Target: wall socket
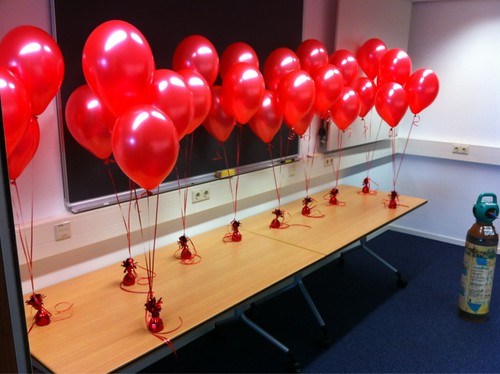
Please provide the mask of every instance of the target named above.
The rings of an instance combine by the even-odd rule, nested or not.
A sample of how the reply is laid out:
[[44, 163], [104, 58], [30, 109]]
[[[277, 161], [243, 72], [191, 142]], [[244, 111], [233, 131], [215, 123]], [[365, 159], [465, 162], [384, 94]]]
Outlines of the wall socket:
[[452, 149], [452, 153], [455, 154], [468, 155], [469, 153], [469, 146], [464, 144], [453, 144]]
[[70, 221], [66, 221], [54, 225], [55, 239], [57, 241], [65, 240], [71, 238], [71, 225]]
[[333, 163], [333, 157], [324, 157], [324, 166], [325, 168], [330, 167], [332, 167]]
[[195, 203], [208, 200], [210, 199], [210, 191], [209, 189], [205, 187], [206, 188], [201, 188], [194, 190], [192, 190], [192, 203]]

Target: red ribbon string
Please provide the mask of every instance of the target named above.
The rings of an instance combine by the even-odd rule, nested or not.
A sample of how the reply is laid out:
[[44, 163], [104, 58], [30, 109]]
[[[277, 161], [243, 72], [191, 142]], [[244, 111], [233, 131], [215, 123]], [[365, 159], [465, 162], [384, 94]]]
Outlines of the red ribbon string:
[[[317, 205], [317, 201], [313, 198], [309, 196], [306, 196], [302, 201], [303, 206], [302, 211], [302, 215], [312, 218], [323, 218], [325, 215], [318, 209], [316, 209]], [[318, 213], [313, 213], [316, 212]]]
[[415, 114], [413, 118], [403, 150], [399, 164], [398, 166], [397, 163], [396, 157], [397, 151], [397, 143], [396, 145], [397, 134], [395, 128], [391, 128], [389, 135], [390, 135], [392, 144], [392, 154], [393, 176], [393, 192], [397, 190], [396, 187], [397, 181], [406, 152], [410, 137], [413, 127], [418, 126], [419, 116]]
[[188, 236], [182, 235], [178, 241], [178, 249], [175, 254], [175, 257], [180, 260], [181, 263], [185, 265], [193, 265], [199, 263], [201, 260], [201, 256], [197, 252], [196, 248], [194, 244]]
[[239, 230], [239, 226], [241, 225], [240, 221], [234, 220], [228, 226], [228, 231], [222, 239], [224, 243], [233, 242], [240, 242], [242, 239], [242, 235]]

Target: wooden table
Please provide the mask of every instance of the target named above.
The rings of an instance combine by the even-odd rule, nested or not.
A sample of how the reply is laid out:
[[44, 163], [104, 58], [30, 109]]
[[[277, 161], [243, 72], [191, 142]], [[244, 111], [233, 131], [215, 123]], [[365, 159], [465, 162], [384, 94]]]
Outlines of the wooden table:
[[[197, 265], [183, 265], [174, 255], [178, 248], [176, 243], [156, 250], [154, 289], [156, 298], [162, 297], [164, 302], [161, 314], [166, 331], [175, 330], [166, 335], [175, 346], [202, 331], [213, 327], [216, 322], [246, 303], [286, 286], [300, 277], [302, 271], [320, 266], [325, 258], [351, 244], [424, 204], [425, 200], [404, 196], [400, 197], [400, 206], [396, 209], [389, 209], [382, 204], [387, 194], [380, 192], [375, 196], [358, 194], [359, 188], [340, 185], [339, 200], [344, 201], [346, 206], [330, 206], [323, 196], [328, 191], [313, 196], [318, 202], [316, 210], [326, 215], [322, 218], [312, 218], [301, 215], [302, 203], [298, 201], [283, 206], [291, 226], [286, 229], [270, 229], [269, 224], [274, 216], [269, 211], [244, 219], [240, 228], [243, 235], [242, 242], [223, 243], [222, 238], [227, 232], [224, 227], [191, 238], [202, 258]], [[37, 291], [47, 296], [43, 305], [53, 313], [57, 302], [73, 302], [73, 314], [70, 318], [58, 321], [58, 315], [53, 315], [51, 324], [43, 327], [35, 326], [29, 335], [31, 354], [43, 367], [53, 372], [106, 372], [122, 370], [153, 356], [159, 358], [169, 353], [170, 348], [159, 339], [153, 336], [146, 327], [144, 305], [147, 295], [122, 291], [119, 287], [123, 274], [123, 268], [117, 264]], [[32, 324], [34, 314], [31, 307], [26, 307], [27, 325]], [[135, 257], [141, 266], [145, 263], [144, 258]], [[136, 286], [140, 291], [147, 291], [147, 286]]]
[[[164, 302], [161, 314], [166, 331], [174, 329], [183, 321], [179, 328], [167, 336], [175, 345], [179, 338], [281, 281], [293, 276], [297, 272], [321, 259], [323, 255], [288, 245], [251, 233], [245, 233], [242, 241], [238, 243], [223, 243], [222, 238], [226, 232], [225, 227], [191, 238], [202, 259], [196, 265], [183, 265], [173, 256], [178, 247], [174, 244], [157, 250], [155, 265], [157, 276], [154, 281], [155, 297], [162, 297]], [[162, 341], [152, 335], [146, 327], [144, 307], [146, 295], [122, 291], [119, 287], [123, 274], [120, 263], [40, 290], [46, 297], [44, 306], [53, 313], [55, 303], [65, 301], [73, 303], [73, 316], [58, 322], [55, 314], [50, 324], [43, 327], [35, 326], [29, 335], [31, 353], [34, 358], [50, 371], [62, 373], [75, 372], [108, 372], [117, 370], [157, 349], [170, 350]], [[33, 317], [31, 307], [27, 307], [27, 324], [31, 325]], [[144, 265], [143, 258], [134, 258], [140, 264]], [[136, 289], [147, 291], [147, 285]]]
[[328, 191], [311, 195], [316, 201], [316, 208], [311, 212], [311, 216], [325, 215], [321, 218], [314, 218], [302, 215], [302, 200], [298, 200], [282, 206], [281, 208], [285, 213], [285, 222], [291, 226], [284, 229], [270, 229], [269, 225], [274, 217], [271, 211], [258, 214], [242, 221], [241, 228], [243, 232], [250, 232], [287, 243], [296, 245], [309, 250], [326, 255], [330, 255], [363, 238], [426, 203], [424, 199], [401, 195], [399, 197], [399, 206], [395, 209], [390, 209], [384, 205], [388, 197], [386, 192], [378, 192], [373, 195], [364, 195], [359, 193], [362, 188], [342, 185], [338, 187], [339, 191], [338, 200], [344, 204], [338, 205], [330, 205]]

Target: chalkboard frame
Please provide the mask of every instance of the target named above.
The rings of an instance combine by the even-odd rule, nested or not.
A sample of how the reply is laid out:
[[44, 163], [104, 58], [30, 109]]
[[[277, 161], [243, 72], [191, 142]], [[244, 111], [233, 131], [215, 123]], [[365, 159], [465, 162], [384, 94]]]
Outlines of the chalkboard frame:
[[[184, 37], [194, 34], [204, 35], [214, 44], [220, 56], [226, 47], [233, 42], [242, 41], [252, 46], [259, 57], [261, 72], [267, 55], [277, 47], [286, 47], [295, 50], [302, 40], [303, 0], [197, 0], [90, 0], [75, 2], [64, 0], [51, 0], [51, 9], [53, 33], [63, 53], [65, 61], [65, 78], [57, 98], [65, 204], [69, 210], [75, 213], [110, 205], [130, 198], [131, 183], [115, 163], [103, 162], [77, 143], [67, 129], [63, 115], [66, 101], [73, 90], [85, 82], [81, 65], [81, 56], [86, 38], [95, 27], [108, 19], [121, 19], [131, 23], [145, 35], [152, 48], [157, 68], [172, 68], [171, 63], [175, 47]], [[299, 152], [299, 139], [289, 137], [290, 130], [283, 124], [280, 131], [271, 144], [272, 158], [267, 146], [251, 130], [247, 125], [237, 126], [228, 140], [222, 145], [201, 126], [192, 135], [181, 140], [181, 149], [176, 167], [155, 192], [160, 193], [214, 180], [215, 171], [236, 166], [241, 174], [268, 167], [285, 159], [295, 159]], [[159, 30], [169, 36], [162, 39], [155, 33]], [[160, 49], [159, 42], [166, 43]], [[162, 15], [161, 22], [155, 22]], [[219, 78], [214, 84], [220, 84]]]

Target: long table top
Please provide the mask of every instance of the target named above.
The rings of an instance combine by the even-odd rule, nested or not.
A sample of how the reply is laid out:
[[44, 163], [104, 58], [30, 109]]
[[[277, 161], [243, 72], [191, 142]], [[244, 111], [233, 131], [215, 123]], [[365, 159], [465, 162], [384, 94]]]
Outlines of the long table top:
[[[299, 270], [321, 259], [321, 255], [290, 245], [286, 245], [248, 232], [241, 242], [224, 243], [222, 239], [226, 231], [225, 227], [190, 238], [202, 259], [196, 265], [183, 265], [174, 255], [178, 248], [176, 243], [156, 251], [154, 287], [155, 298], [163, 297], [163, 308], [160, 314], [165, 326], [164, 331], [176, 330], [164, 336], [174, 342], [176, 338], [217, 316], [280, 281], [295, 274]], [[55, 309], [54, 304], [63, 301], [73, 303], [73, 314], [70, 318], [57, 321], [58, 315], [53, 315], [51, 324], [41, 327], [36, 325], [29, 334], [31, 354], [49, 370], [55, 372], [107, 372], [115, 370], [164, 344], [150, 333], [145, 324], [145, 304], [147, 295], [122, 291], [119, 286], [123, 276], [123, 268], [117, 264], [40, 290], [46, 296], [44, 306], [52, 313]], [[30, 326], [34, 316], [32, 309], [27, 307], [27, 322]], [[147, 291], [148, 286], [133, 286], [134, 290]], [[135, 260], [144, 266], [144, 260], [138, 256]]]
[[352, 186], [341, 185], [337, 196], [338, 204], [333, 206], [329, 201], [329, 191], [325, 191], [311, 195], [315, 202], [309, 206], [314, 207], [309, 216], [302, 215], [303, 202], [299, 200], [281, 206], [281, 210], [285, 213], [284, 222], [287, 228], [271, 229], [269, 225], [275, 216], [271, 211], [258, 214], [243, 220], [240, 227], [243, 232], [251, 232], [294, 245], [326, 255], [331, 254], [381, 228], [426, 203], [425, 199], [402, 195], [399, 196], [397, 208], [391, 209], [387, 207], [388, 193], [379, 191], [374, 194], [360, 194], [361, 188]]
[[[183, 265], [175, 255], [178, 249], [177, 242], [156, 250], [154, 290], [155, 298], [163, 298], [163, 308], [160, 314], [165, 326], [166, 336], [175, 345], [175, 340], [304, 269], [318, 262], [328, 254], [339, 249], [424, 204], [426, 200], [400, 196], [401, 206], [396, 209], [386, 209], [381, 201], [385, 195], [365, 196], [359, 195], [355, 187], [341, 186], [339, 199], [346, 201], [346, 206], [327, 206], [322, 193], [314, 196], [318, 203], [317, 208], [325, 214], [325, 218], [312, 218], [301, 216], [301, 200], [281, 207], [288, 212], [290, 227], [286, 229], [271, 230], [268, 225], [273, 217], [270, 211], [245, 219], [240, 228], [244, 239], [240, 242], [224, 243], [222, 239], [227, 232], [227, 228], [219, 228], [191, 238], [201, 258], [199, 264]], [[66, 302], [73, 304], [71, 317], [62, 320], [58, 314], [53, 314], [51, 323], [45, 327], [34, 326], [29, 335], [31, 355], [51, 372], [106, 372], [115, 371], [165, 344], [147, 329], [145, 319], [146, 294], [126, 292], [118, 287], [124, 274], [120, 263], [36, 291], [45, 295], [44, 307], [54, 313], [57, 303]], [[31, 326], [35, 311], [30, 307], [26, 307], [27, 325]], [[135, 285], [131, 289], [147, 292], [148, 286]], [[140, 265], [145, 266], [144, 256], [134, 258]]]

